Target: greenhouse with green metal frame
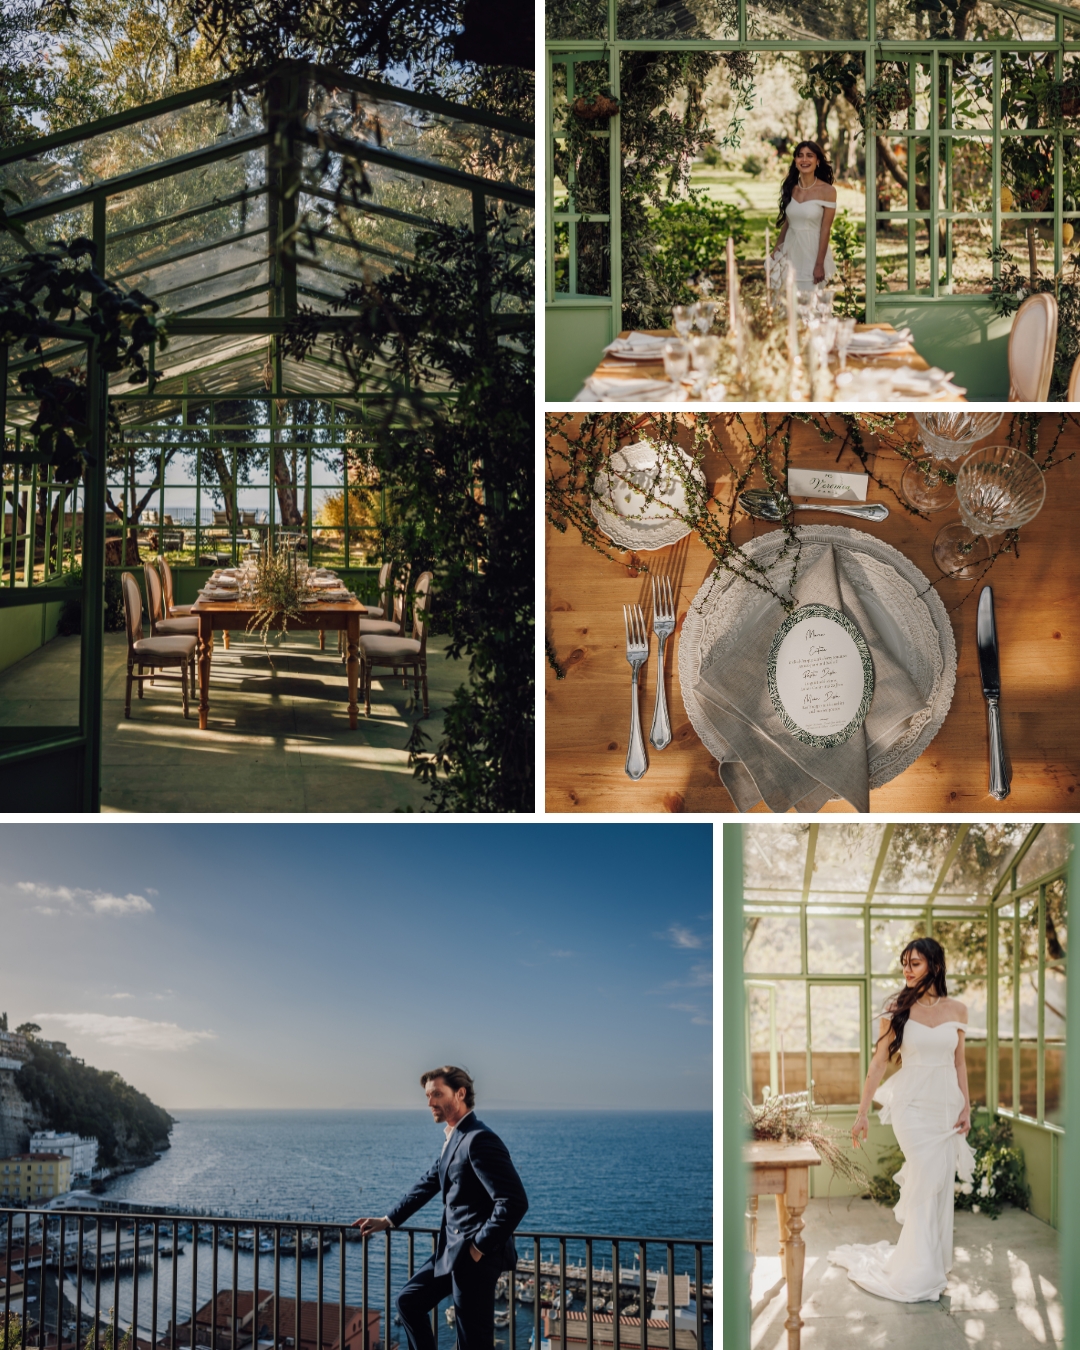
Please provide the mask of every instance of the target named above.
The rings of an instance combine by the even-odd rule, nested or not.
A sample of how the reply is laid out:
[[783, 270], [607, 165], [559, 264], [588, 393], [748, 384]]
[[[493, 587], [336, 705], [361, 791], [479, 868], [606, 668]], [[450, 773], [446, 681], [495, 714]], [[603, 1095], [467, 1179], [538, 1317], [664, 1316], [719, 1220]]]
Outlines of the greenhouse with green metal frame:
[[[379, 707], [350, 735], [338, 648], [315, 632], [290, 634], [268, 662], [241, 633], [215, 660], [218, 730], [199, 741], [195, 723], [179, 724], [179, 696], [146, 687], [147, 702], [121, 727], [115, 701], [125, 652], [117, 578], [163, 556], [172, 572], [177, 607], [193, 603], [213, 572], [284, 549], [309, 567], [331, 570], [369, 607], [379, 602], [378, 570], [396, 548], [422, 567], [402, 488], [371, 456], [422, 424], [424, 409], [456, 398], [454, 378], [420, 355], [423, 333], [401, 333], [401, 315], [423, 290], [413, 266], [462, 248], [480, 288], [467, 339], [513, 345], [533, 327], [532, 307], [491, 280], [496, 257], [516, 269], [531, 257], [533, 128], [521, 119], [306, 64], [295, 63], [186, 92], [0, 152], [0, 285], [7, 278], [0, 389], [3, 405], [0, 615], [0, 801], [4, 809], [97, 811], [116, 734], [145, 739], [127, 782], [105, 792], [105, 809], [229, 809], [306, 809], [295, 769], [305, 752], [326, 751], [324, 810], [417, 807], [405, 746], [413, 720], [408, 688], [388, 677]], [[463, 451], [458, 478], [446, 482], [472, 514], [488, 522], [501, 501], [491, 468]], [[227, 702], [267, 678], [268, 708], [311, 695], [320, 723], [261, 724], [255, 705]], [[463, 677], [436, 638], [431, 659], [436, 718]], [[219, 795], [203, 772], [247, 758], [247, 770]], [[275, 805], [257, 791], [271, 754], [280, 753]], [[153, 797], [165, 777], [178, 789], [171, 799]], [[227, 735], [254, 737], [244, 755]], [[73, 624], [81, 640], [53, 641]], [[295, 688], [274, 686], [292, 668]], [[306, 810], [321, 804], [312, 780]], [[406, 297], [393, 314], [386, 297]]]
[[[894, 1244], [900, 1231], [889, 1210], [898, 1196], [892, 1178], [901, 1162], [893, 1129], [872, 1112], [869, 1138], [861, 1155], [852, 1151], [851, 1130], [877, 1038], [879, 1012], [902, 985], [899, 954], [913, 938], [933, 938], [944, 948], [949, 994], [967, 1006], [965, 1055], [977, 1166], [974, 1188], [958, 1185], [956, 1255], [947, 1298], [916, 1307], [941, 1312], [941, 1322], [919, 1319], [923, 1345], [958, 1344], [959, 1318], [972, 1345], [1062, 1344], [1063, 1285], [1080, 1240], [1073, 1203], [1080, 1161], [1066, 1108], [1066, 1090], [1074, 1091], [1080, 1018], [1066, 994], [1070, 968], [1068, 899], [1070, 866], [1075, 883], [1078, 827], [1066, 824], [991, 823], [735, 826], [724, 827], [725, 1002], [725, 1289], [740, 1290], [725, 1324], [725, 1344], [769, 1346], [785, 1343], [785, 1299], [776, 1297], [774, 1250], [761, 1231], [748, 1237], [745, 1211], [772, 1232], [771, 1205], [749, 1200], [762, 1186], [748, 1184], [743, 1140], [771, 1138], [762, 1113], [770, 1101], [789, 1103], [792, 1139], [831, 1134], [843, 1155], [865, 1169], [855, 1178], [825, 1156], [809, 1169], [809, 1201], [803, 1213], [807, 1280], [802, 1292], [803, 1345], [855, 1346], [871, 1311], [886, 1344], [912, 1322], [904, 1305], [863, 1294], [825, 1257], [829, 1246], [883, 1238]], [[749, 1247], [757, 1251], [752, 1306], [746, 1300]], [[1011, 1169], [1006, 1187], [998, 1163]]]
[[[920, 354], [952, 371], [974, 399], [1008, 398], [1007, 337], [1014, 308], [1030, 290], [1055, 290], [1061, 313], [1057, 357], [1065, 372], [1080, 350], [1078, 279], [1070, 248], [1080, 215], [1080, 9], [1043, 0], [935, 0], [758, 4], [743, 0], [548, 0], [546, 87], [547, 95], [546, 338], [548, 398], [572, 399], [604, 348], [623, 328], [660, 328], [687, 273], [702, 264], [661, 241], [668, 205], [699, 192], [744, 210], [777, 198], [779, 185], [752, 160], [744, 174], [737, 165], [748, 119], [764, 127], [754, 152], [788, 148], [799, 137], [821, 141], [835, 155], [841, 202], [852, 222], [846, 280], [853, 315], [910, 329]], [[750, 274], [761, 266], [761, 216], [752, 247], [739, 251]], [[706, 168], [719, 157], [736, 157], [719, 189]], [[721, 270], [726, 233], [717, 233], [714, 257]], [[790, 114], [778, 110], [790, 94]]]

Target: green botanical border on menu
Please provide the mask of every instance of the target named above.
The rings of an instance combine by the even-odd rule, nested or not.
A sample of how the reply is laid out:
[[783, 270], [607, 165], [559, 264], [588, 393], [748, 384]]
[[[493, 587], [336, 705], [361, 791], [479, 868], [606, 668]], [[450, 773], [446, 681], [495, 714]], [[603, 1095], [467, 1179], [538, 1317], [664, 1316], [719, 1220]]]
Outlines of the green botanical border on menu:
[[[845, 743], [863, 722], [868, 712], [874, 691], [874, 673], [872, 659], [864, 637], [854, 623], [839, 610], [821, 603], [811, 603], [799, 607], [784, 620], [774, 637], [768, 659], [767, 675], [769, 692], [774, 709], [785, 728], [800, 742], [816, 748], [831, 748]], [[860, 706], [852, 720], [839, 732], [824, 736], [816, 735], [800, 727], [794, 722], [781, 701], [777, 688], [776, 671], [778, 652], [784, 639], [794, 626], [811, 617], [823, 617], [840, 625], [853, 639], [863, 667], [864, 691]]]

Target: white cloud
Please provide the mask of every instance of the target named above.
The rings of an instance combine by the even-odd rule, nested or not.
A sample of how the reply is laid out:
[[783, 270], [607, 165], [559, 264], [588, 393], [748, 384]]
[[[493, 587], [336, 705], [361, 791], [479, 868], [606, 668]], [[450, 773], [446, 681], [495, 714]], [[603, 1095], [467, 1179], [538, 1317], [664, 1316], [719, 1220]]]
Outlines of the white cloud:
[[573, 951], [569, 950], [554, 950], [549, 954], [555, 958], [572, 958], [577, 954]]
[[86, 1012], [82, 1013], [59, 1013], [41, 1012], [33, 1016], [48, 1032], [57, 1024], [69, 1034], [75, 1036], [81, 1035], [108, 1045], [129, 1049], [144, 1049], [164, 1051], [179, 1051], [189, 1049], [200, 1041], [216, 1039], [218, 1034], [210, 1030], [189, 1030], [171, 1022], [158, 1022], [139, 1017], [110, 1015]]
[[127, 992], [118, 992], [107, 996], [111, 999], [116, 1000], [123, 1000], [134, 999], [134, 995]]
[[62, 911], [57, 906], [63, 906], [70, 912], [91, 912], [96, 914], [117, 915], [153, 912], [153, 905], [144, 895], [130, 893], [120, 897], [103, 891], [92, 891], [84, 888], [50, 887], [32, 882], [18, 882], [16, 888], [44, 903], [36, 904], [35, 908], [44, 914], [54, 914]]
[[672, 945], [678, 948], [691, 949], [699, 949], [705, 945], [703, 937], [678, 924], [672, 924], [668, 931], [668, 935], [672, 941]]
[[667, 1005], [670, 1010], [692, 1014], [690, 1020], [693, 1025], [712, 1026], [711, 1020], [698, 1005], [683, 1003], [676, 1003]]

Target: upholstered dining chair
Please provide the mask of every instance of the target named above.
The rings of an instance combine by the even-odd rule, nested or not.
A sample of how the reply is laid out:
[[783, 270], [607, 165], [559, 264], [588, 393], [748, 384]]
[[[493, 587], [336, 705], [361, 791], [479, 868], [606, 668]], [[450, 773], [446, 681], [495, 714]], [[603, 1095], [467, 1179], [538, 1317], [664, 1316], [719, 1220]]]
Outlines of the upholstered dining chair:
[[413, 671], [414, 689], [422, 694], [424, 716], [428, 716], [429, 706], [426, 655], [427, 622], [430, 611], [430, 591], [434, 575], [429, 571], [420, 574], [413, 591], [411, 637], [372, 634], [360, 636], [361, 679], [363, 683], [365, 704], [365, 715], [370, 716], [370, 701], [373, 668], [377, 666], [391, 667], [395, 673]]
[[164, 617], [169, 618], [190, 616], [192, 605], [175, 605], [174, 600], [174, 592], [173, 577], [170, 566], [163, 555], [158, 555], [156, 561], [162, 584], [164, 607]]
[[1058, 308], [1056, 298], [1046, 293], [1029, 296], [1020, 306], [1013, 321], [1008, 344], [1008, 360], [1010, 380], [1010, 401], [1045, 402], [1048, 398], [1053, 368], [1058, 322]]
[[147, 606], [152, 636], [199, 635], [199, 621], [196, 616], [190, 615], [167, 617], [163, 584], [161, 576], [154, 564], [144, 563], [144, 575], [146, 590]]
[[[148, 679], [179, 680], [182, 692], [184, 718], [188, 718], [189, 702], [189, 672], [191, 690], [194, 691], [197, 639], [190, 635], [179, 635], [143, 637], [142, 620], [142, 599], [134, 574], [124, 571], [121, 578], [128, 646], [127, 674], [125, 698], [125, 718], [130, 718], [132, 684], [138, 682], [138, 698], [143, 699], [143, 682]], [[179, 676], [162, 674], [162, 669], [179, 666]]]
[[1066, 399], [1068, 403], [1080, 402], [1080, 356], [1078, 356], [1074, 362], [1071, 372], [1068, 387]]
[[[367, 614], [359, 620], [359, 634], [361, 638], [365, 636], [403, 636], [407, 610], [407, 595], [408, 569], [403, 570], [392, 584], [392, 564], [384, 563], [380, 569], [379, 577], [380, 593], [380, 606], [369, 608]], [[345, 633], [339, 630], [339, 652], [345, 660]]]

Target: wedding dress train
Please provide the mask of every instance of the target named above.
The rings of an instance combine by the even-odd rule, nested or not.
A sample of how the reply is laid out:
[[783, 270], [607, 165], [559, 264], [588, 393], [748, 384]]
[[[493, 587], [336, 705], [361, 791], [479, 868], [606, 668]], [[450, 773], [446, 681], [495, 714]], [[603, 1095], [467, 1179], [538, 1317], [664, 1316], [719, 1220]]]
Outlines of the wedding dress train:
[[972, 1181], [975, 1158], [966, 1138], [954, 1128], [964, 1104], [954, 1060], [960, 1022], [950, 1021], [930, 1027], [909, 1019], [904, 1029], [900, 1070], [874, 1093], [882, 1123], [891, 1123], [906, 1162], [895, 1176], [901, 1194], [893, 1213], [903, 1228], [895, 1247], [886, 1240], [873, 1244], [847, 1244], [828, 1253], [829, 1261], [847, 1268], [849, 1278], [872, 1293], [897, 1301], [912, 1302], [938, 1299], [946, 1287], [953, 1258], [954, 1178]]
[[[773, 284], [779, 290], [784, 284], [785, 262], [794, 268], [796, 290], [811, 291], [815, 285], [813, 274], [818, 252], [822, 219], [825, 208], [835, 209], [835, 202], [826, 202], [818, 198], [800, 202], [792, 198], [786, 210], [787, 232], [777, 254], [776, 265], [772, 270]], [[826, 283], [835, 276], [836, 269], [831, 250], [827, 249], [823, 265]]]

